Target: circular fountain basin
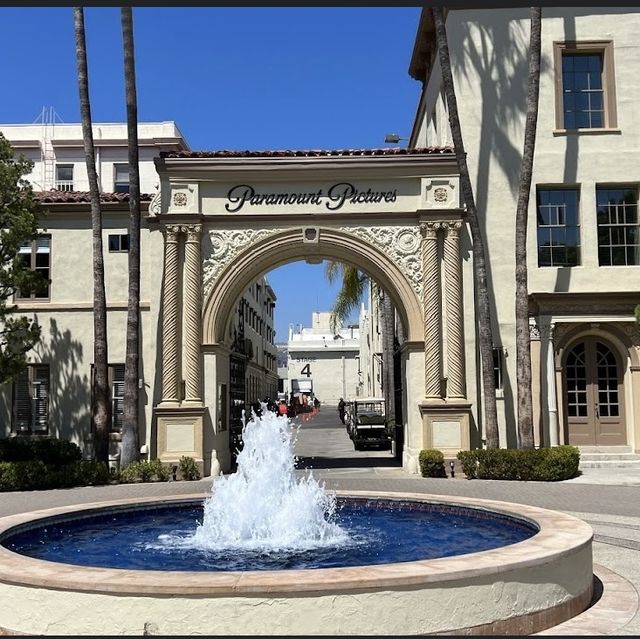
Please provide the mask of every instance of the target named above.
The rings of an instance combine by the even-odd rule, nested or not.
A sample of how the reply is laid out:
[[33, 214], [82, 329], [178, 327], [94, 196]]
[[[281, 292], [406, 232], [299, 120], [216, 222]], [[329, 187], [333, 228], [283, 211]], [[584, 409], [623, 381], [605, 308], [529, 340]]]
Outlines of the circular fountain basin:
[[497, 518], [527, 532], [523, 540], [496, 548], [452, 556], [330, 568], [317, 568], [197, 571], [97, 567], [50, 561], [12, 552], [4, 544], [48, 523], [65, 522], [128, 509], [146, 509], [155, 504], [202, 502], [202, 496], [125, 500], [25, 513], [0, 519], [0, 628], [13, 632], [33, 634], [266, 634], [403, 634], [456, 633], [529, 634], [557, 624], [583, 611], [591, 600], [593, 576], [590, 526], [577, 519], [554, 511], [495, 501], [401, 493], [337, 492], [340, 497], [420, 511], [426, 509], [471, 514], [480, 519]]

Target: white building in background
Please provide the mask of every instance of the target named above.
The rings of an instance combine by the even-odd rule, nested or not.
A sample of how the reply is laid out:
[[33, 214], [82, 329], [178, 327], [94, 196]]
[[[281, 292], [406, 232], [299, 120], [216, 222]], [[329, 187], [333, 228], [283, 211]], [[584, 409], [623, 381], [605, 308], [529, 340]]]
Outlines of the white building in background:
[[[89, 191], [89, 186], [85, 161], [81, 124], [48, 122], [37, 124], [0, 124], [0, 131], [16, 151], [32, 161], [35, 165], [30, 175], [26, 176], [36, 191]], [[128, 193], [127, 123], [92, 123], [99, 189], [107, 193]], [[141, 193], [152, 193], [157, 189], [159, 181], [153, 160], [162, 151], [189, 151], [189, 146], [174, 121], [139, 123], [138, 130], [140, 181]]]
[[362, 371], [360, 367], [360, 330], [358, 326], [337, 326], [335, 333], [331, 328], [331, 312], [313, 312], [311, 327], [290, 326], [288, 344], [288, 392], [295, 394], [296, 392], [309, 393], [318, 398], [322, 404], [337, 405], [340, 398], [355, 397], [358, 393]]
[[383, 397], [383, 364], [382, 323], [380, 313], [381, 309], [378, 298], [370, 284], [368, 294], [368, 309], [364, 302], [361, 306], [359, 320], [360, 348], [359, 353], [360, 363], [358, 395], [368, 397]]

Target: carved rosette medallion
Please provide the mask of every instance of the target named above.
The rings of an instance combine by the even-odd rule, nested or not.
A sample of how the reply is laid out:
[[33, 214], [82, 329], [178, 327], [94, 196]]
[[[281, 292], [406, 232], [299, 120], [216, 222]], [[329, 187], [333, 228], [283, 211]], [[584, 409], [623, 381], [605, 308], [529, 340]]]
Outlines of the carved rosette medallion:
[[185, 207], [188, 202], [187, 194], [183, 192], [177, 192], [173, 194], [173, 202], [174, 206], [179, 207]]
[[433, 193], [434, 201], [441, 203], [448, 201], [448, 194], [446, 188], [442, 187], [437, 187]]
[[203, 288], [206, 297], [224, 269], [240, 252], [271, 235], [281, 232], [284, 229], [246, 229], [242, 230], [235, 229], [231, 230], [217, 230], [208, 232], [211, 249], [210, 256], [203, 263]]
[[398, 226], [394, 227], [341, 227], [341, 231], [357, 236], [378, 248], [398, 266], [407, 278], [415, 292], [420, 296], [422, 291], [422, 265], [420, 251], [420, 235], [417, 227]]

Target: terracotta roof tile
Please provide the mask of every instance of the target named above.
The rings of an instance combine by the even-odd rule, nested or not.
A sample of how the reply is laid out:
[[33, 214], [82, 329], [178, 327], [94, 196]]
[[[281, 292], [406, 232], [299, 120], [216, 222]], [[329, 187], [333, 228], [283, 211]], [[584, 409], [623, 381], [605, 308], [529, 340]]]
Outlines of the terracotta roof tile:
[[[37, 191], [33, 193], [41, 203], [91, 203], [90, 192], [72, 191], [65, 191], [51, 190], [49, 191]], [[129, 193], [106, 193], [102, 192], [100, 198], [102, 203], [113, 203], [118, 202], [123, 203], [129, 201]], [[141, 202], [147, 202], [152, 199], [152, 195], [140, 193], [140, 198]]]
[[166, 151], [159, 153], [162, 158], [252, 158], [259, 157], [270, 158], [293, 157], [343, 157], [376, 156], [421, 155], [432, 155], [453, 154], [453, 147], [423, 147], [421, 148], [394, 148], [360, 149], [312, 150], [230, 150], [206, 151]]

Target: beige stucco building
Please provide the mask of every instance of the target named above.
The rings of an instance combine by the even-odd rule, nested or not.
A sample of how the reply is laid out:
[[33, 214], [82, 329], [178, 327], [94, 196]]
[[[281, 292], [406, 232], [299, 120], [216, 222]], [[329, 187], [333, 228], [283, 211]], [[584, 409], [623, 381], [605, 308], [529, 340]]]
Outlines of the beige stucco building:
[[[637, 209], [640, 175], [637, 170], [640, 145], [639, 113], [635, 105], [640, 53], [636, 32], [640, 16], [636, 8], [543, 8], [541, 77], [534, 171], [529, 206], [528, 257], [534, 392], [537, 445], [572, 443], [593, 450], [640, 451], [640, 332], [634, 320], [634, 307], [639, 301], [640, 233]], [[488, 252], [489, 282], [492, 295], [496, 365], [500, 368], [498, 397], [501, 445], [516, 446], [516, 424], [514, 224], [525, 118], [529, 33], [529, 9], [449, 10], [446, 21], [451, 60], [465, 147]], [[427, 8], [422, 13], [409, 73], [424, 84], [409, 143], [411, 147], [452, 144], [431, 15]], [[481, 423], [475, 333], [470, 242], [465, 231], [463, 242], [463, 264], [468, 393], [477, 423]]]

